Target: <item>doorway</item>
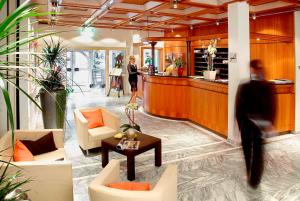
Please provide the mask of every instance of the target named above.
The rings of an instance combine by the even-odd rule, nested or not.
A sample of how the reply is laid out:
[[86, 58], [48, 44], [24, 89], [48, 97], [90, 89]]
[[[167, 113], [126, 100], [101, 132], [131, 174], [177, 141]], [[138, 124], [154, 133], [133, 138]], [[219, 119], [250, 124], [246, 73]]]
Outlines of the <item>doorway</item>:
[[105, 87], [105, 83], [106, 75], [105, 77], [106, 61], [106, 50], [68, 50], [67, 53], [67, 69], [68, 85], [72, 87], [74, 92], [84, 91], [88, 91], [92, 88], [98, 87], [103, 88]]

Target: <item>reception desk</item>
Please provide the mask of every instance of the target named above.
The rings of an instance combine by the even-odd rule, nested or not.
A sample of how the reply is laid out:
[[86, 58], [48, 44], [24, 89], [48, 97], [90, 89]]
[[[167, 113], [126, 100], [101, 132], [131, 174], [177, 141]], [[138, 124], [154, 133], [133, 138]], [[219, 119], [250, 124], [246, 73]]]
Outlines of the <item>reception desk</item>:
[[[226, 138], [228, 131], [228, 85], [223, 83], [213, 82], [185, 77], [176, 77], [154, 76], [144, 75], [143, 78], [139, 75], [139, 95], [143, 100], [144, 111], [152, 115], [168, 118], [177, 119], [189, 120], [206, 128]], [[274, 85], [274, 91], [277, 102], [277, 108], [275, 120], [275, 127], [280, 132], [288, 132], [294, 130], [294, 84], [286, 84], [284, 85]]]
[[224, 84], [188, 78], [152, 76], [145, 75], [143, 81], [143, 103], [144, 111], [152, 115], [176, 119], [186, 119], [201, 125], [220, 134], [225, 137], [227, 136], [227, 127], [228, 109], [227, 103], [228, 99], [227, 95], [228, 88], [227, 84]]

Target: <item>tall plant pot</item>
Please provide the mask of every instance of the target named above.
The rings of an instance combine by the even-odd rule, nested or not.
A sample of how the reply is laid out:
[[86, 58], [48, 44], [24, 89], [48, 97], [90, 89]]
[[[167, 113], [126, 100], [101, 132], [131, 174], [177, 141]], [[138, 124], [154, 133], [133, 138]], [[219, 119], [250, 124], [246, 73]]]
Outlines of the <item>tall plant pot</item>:
[[66, 90], [61, 90], [52, 92], [48, 92], [44, 90], [40, 92], [40, 98], [41, 102], [42, 112], [44, 127], [45, 129], [62, 128], [64, 127], [65, 115], [66, 106], [67, 94]]
[[204, 79], [209, 80], [215, 80], [216, 76], [216, 71], [203, 71]]

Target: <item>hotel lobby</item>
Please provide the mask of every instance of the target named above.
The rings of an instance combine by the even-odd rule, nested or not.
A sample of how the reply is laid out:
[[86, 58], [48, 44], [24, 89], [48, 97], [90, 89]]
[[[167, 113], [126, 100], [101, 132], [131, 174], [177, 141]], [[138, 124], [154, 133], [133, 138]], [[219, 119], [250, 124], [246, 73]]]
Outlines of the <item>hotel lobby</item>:
[[76, 0], [0, 0], [0, 168], [0, 200], [35, 201], [196, 201], [255, 201], [293, 201], [300, 200], [300, 39], [300, 1], [296, 0]]

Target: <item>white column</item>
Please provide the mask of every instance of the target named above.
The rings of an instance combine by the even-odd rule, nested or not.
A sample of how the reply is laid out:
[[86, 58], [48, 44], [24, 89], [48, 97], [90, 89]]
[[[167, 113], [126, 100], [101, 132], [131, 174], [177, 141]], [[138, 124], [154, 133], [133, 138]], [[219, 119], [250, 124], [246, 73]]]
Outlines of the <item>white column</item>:
[[296, 11], [294, 14], [295, 32], [295, 132], [300, 132], [300, 11]]
[[233, 143], [240, 143], [240, 136], [239, 131], [236, 120], [235, 113], [235, 100], [238, 87], [242, 80], [243, 81], [249, 79], [250, 75], [249, 65], [250, 59], [250, 48], [249, 13], [249, 6], [247, 2], [237, 2], [228, 5], [228, 35], [229, 57], [229, 73], [228, 96], [228, 140]]

